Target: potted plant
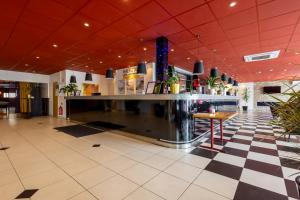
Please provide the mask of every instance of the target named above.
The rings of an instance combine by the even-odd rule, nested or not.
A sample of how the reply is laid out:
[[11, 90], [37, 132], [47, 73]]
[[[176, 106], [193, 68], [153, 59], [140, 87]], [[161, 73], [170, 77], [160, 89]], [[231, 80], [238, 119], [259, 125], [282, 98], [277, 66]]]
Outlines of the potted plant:
[[221, 95], [226, 96], [227, 91], [228, 87], [223, 81], [219, 84], [219, 90], [220, 88]]
[[218, 86], [218, 85], [217, 81], [220, 79], [217, 77], [209, 77], [207, 80], [208, 90], [209, 90], [211, 95], [215, 95], [216, 93], [215, 88], [219, 87]]
[[249, 100], [250, 97], [249, 90], [248, 88], [245, 88], [243, 94], [242, 95], [242, 99], [245, 101], [246, 105], [242, 106], [243, 111], [247, 111], [248, 107], [247, 104]]
[[73, 83], [69, 83], [69, 84], [61, 88], [60, 88], [59, 92], [62, 92], [68, 96], [74, 95], [74, 97], [78, 87], [77, 85]]
[[170, 86], [170, 92], [173, 94], [178, 94], [180, 91], [180, 86], [179, 82], [180, 80], [178, 74], [176, 74], [175, 69], [173, 66], [169, 66], [168, 69], [168, 78], [166, 82], [166, 84]]
[[289, 99], [286, 101], [272, 95], [269, 95], [277, 101], [277, 103], [273, 105], [271, 105], [271, 109], [272, 113], [275, 117], [271, 122], [271, 124], [282, 127], [285, 129], [284, 135], [289, 135], [293, 134], [296, 135], [300, 135], [300, 125], [299, 127], [300, 121], [300, 91], [295, 91], [293, 88], [289, 87], [290, 92], [286, 92], [281, 94], [289, 96]]

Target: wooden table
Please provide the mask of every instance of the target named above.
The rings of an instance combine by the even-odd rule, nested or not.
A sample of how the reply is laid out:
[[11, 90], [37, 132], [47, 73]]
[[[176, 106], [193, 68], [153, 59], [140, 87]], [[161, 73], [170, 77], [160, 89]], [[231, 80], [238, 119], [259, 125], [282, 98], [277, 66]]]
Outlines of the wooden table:
[[[226, 120], [230, 119], [236, 116], [238, 114], [234, 112], [216, 112], [215, 114], [209, 113], [199, 113], [193, 114], [194, 126], [195, 129], [195, 119], [210, 119], [211, 140], [211, 149], [215, 149], [215, 148], [214, 147], [214, 121], [215, 119], [220, 121], [220, 140], [223, 141], [223, 121]], [[208, 147], [204, 146], [202, 147], [206, 147], [206, 148]], [[218, 150], [220, 149], [216, 149], [217, 151]]]

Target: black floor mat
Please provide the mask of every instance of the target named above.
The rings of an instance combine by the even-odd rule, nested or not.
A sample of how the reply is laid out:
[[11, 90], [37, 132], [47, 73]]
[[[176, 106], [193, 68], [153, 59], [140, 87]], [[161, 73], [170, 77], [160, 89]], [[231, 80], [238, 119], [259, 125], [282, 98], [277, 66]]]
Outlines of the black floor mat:
[[103, 130], [101, 130], [81, 125], [70, 125], [72, 126], [56, 127], [55, 129], [61, 132], [63, 132], [72, 136], [77, 137], [81, 137], [95, 134], [100, 133], [105, 131]]
[[97, 121], [93, 121], [95, 122], [90, 122], [85, 125], [89, 126], [99, 129], [118, 129], [125, 128], [125, 126], [117, 124], [109, 123], [110, 122]]

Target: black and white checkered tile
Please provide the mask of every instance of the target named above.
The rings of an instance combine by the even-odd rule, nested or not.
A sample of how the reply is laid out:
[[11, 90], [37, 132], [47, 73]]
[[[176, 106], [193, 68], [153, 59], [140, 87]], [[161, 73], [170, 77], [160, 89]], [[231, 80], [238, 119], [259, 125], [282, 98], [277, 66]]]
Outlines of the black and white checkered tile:
[[[300, 159], [300, 143], [294, 135], [289, 141], [281, 136], [284, 130], [279, 127], [272, 126], [269, 122], [272, 116], [268, 114], [256, 114], [242, 114], [229, 121], [224, 124], [224, 133], [225, 139], [230, 139], [227, 142], [215, 141], [215, 147], [220, 149], [220, 152], [215, 151], [199, 147], [195, 148], [191, 153], [192, 154], [204, 157], [211, 160], [204, 170], [228, 178], [236, 182], [233, 200], [251, 200], [255, 199], [260, 200], [288, 200], [299, 199], [298, 190], [294, 181], [296, 176], [300, 175]], [[202, 145], [210, 146], [210, 141], [208, 137]], [[218, 130], [216, 130], [216, 137], [218, 137]]]

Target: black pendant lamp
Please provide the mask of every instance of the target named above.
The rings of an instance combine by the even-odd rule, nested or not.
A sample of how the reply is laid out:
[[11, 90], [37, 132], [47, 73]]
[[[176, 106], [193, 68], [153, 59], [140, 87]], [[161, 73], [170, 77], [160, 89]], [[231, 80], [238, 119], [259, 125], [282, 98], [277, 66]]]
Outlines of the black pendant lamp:
[[85, 76], [85, 81], [92, 81], [92, 73], [87, 72]]
[[233, 86], [238, 86], [238, 83], [235, 79], [233, 82]]
[[114, 78], [113, 75], [113, 70], [114, 69], [110, 68], [106, 70], [106, 79], [113, 79]]
[[204, 73], [204, 68], [203, 61], [199, 61], [199, 60], [195, 62], [193, 72], [194, 75], [200, 75]]
[[210, 77], [214, 77], [214, 78], [218, 76], [218, 72], [217, 68], [212, 68], [210, 72]]
[[224, 82], [228, 81], [227, 80], [227, 78], [226, 74], [223, 73], [221, 76], [221, 80]]
[[228, 80], [228, 84], [233, 84], [233, 81], [231, 77], [229, 77]]
[[146, 64], [144, 62], [140, 62], [139, 64], [138, 62], [137, 71], [136, 73], [142, 75], [148, 74], [147, 73]]
[[75, 75], [71, 75], [70, 79], [70, 83], [76, 83], [77, 81], [76, 80], [76, 76]]

